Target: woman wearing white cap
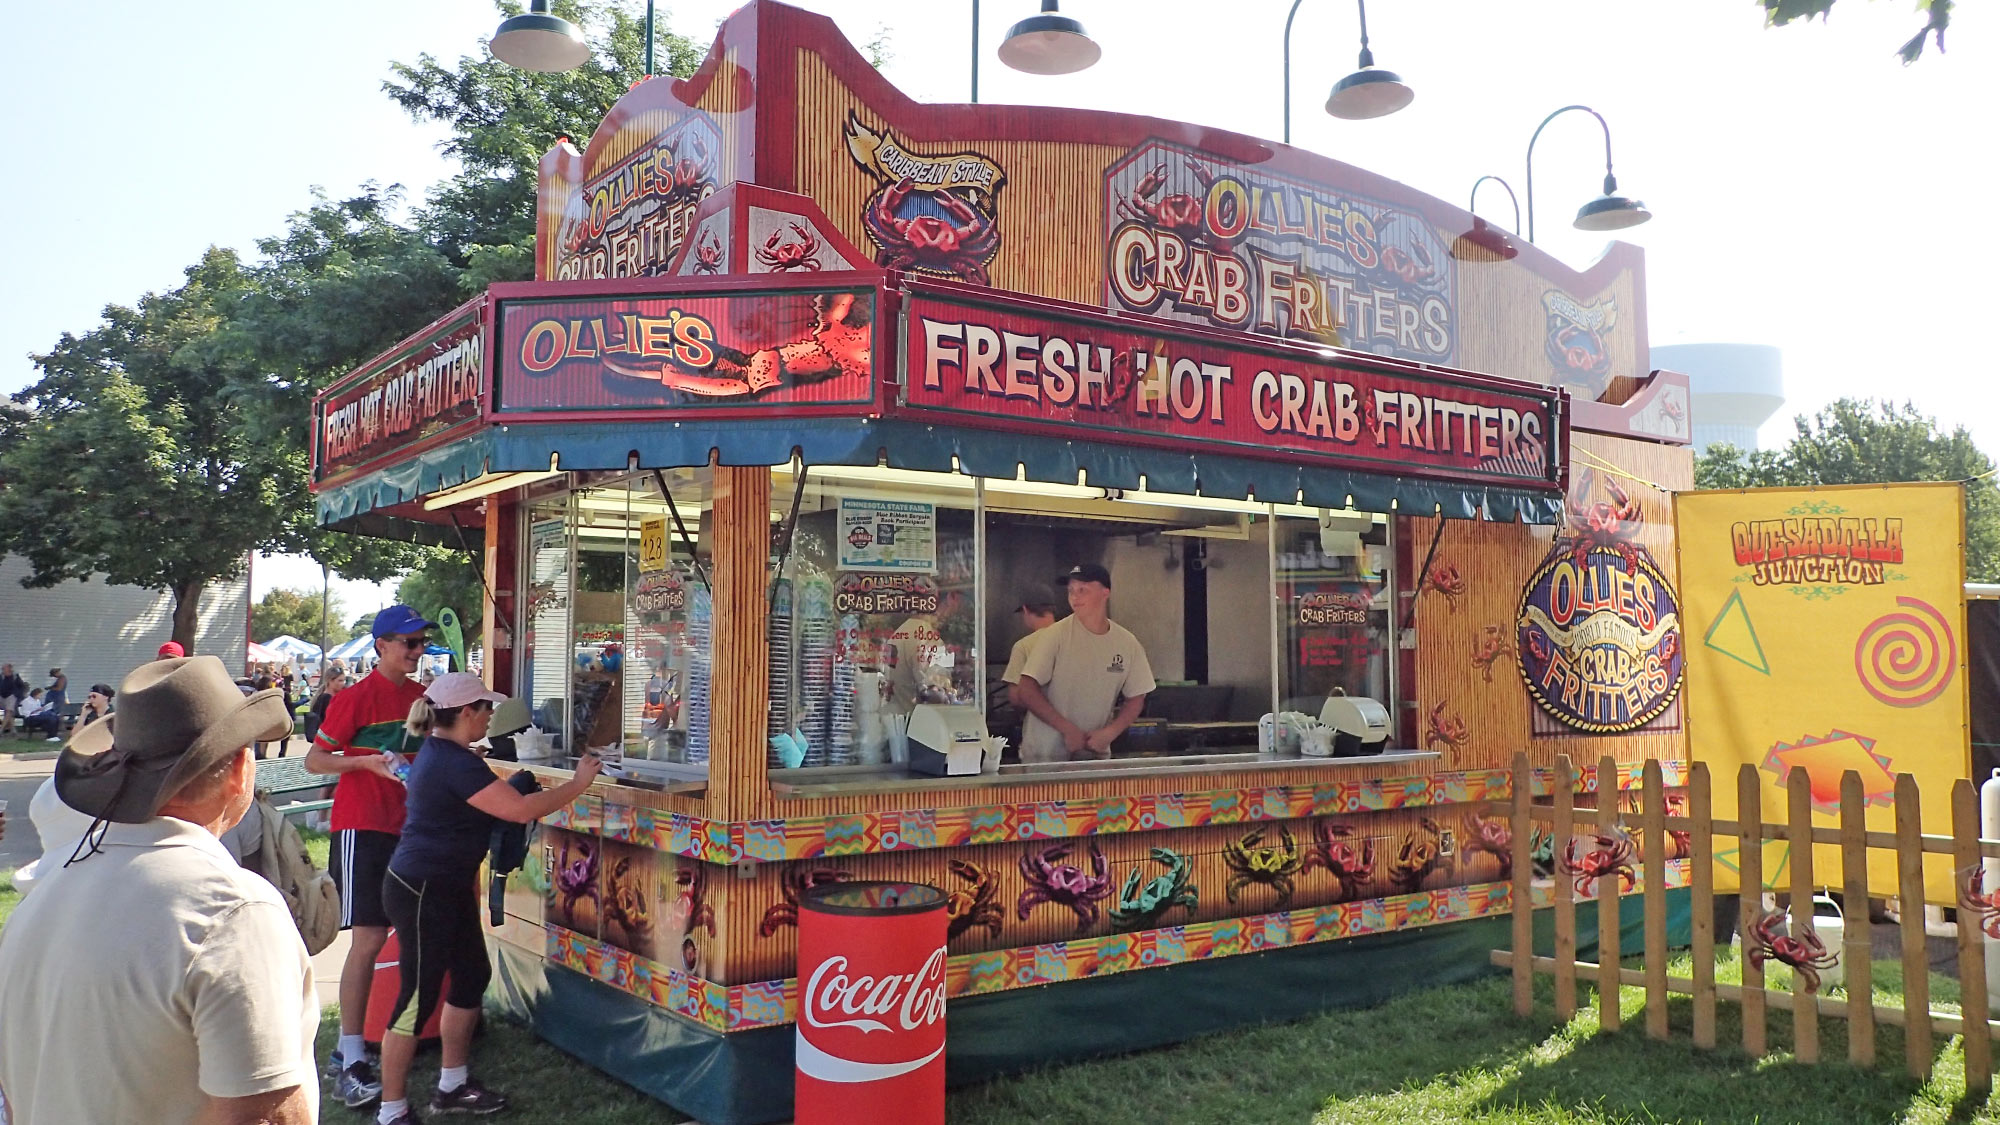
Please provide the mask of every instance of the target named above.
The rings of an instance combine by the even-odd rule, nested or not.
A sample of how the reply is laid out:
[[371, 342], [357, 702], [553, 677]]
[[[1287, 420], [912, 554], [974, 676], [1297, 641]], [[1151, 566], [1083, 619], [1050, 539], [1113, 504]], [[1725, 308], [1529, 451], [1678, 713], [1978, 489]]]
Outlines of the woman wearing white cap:
[[476, 674], [457, 672], [438, 677], [410, 709], [409, 731], [426, 736], [409, 773], [405, 823], [384, 883], [383, 906], [400, 940], [401, 986], [382, 1045], [382, 1099], [378, 1115], [380, 1125], [415, 1125], [407, 1100], [407, 1079], [419, 1029], [426, 1024], [450, 975], [441, 1021], [442, 1055], [438, 1090], [430, 1103], [432, 1113], [492, 1113], [505, 1108], [508, 1099], [471, 1081], [467, 1073], [471, 1040], [491, 971], [481, 928], [476, 877], [496, 820], [527, 823], [566, 806], [586, 789], [599, 771], [597, 758], [586, 754], [568, 784], [525, 796], [498, 778], [472, 746], [488, 733], [493, 705], [507, 697], [488, 690]]

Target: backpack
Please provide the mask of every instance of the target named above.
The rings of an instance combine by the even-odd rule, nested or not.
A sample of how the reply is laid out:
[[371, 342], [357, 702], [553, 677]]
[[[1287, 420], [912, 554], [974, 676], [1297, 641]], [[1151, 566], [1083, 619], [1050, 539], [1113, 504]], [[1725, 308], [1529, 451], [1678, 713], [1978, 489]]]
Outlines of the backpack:
[[332, 944], [340, 930], [340, 905], [338, 888], [328, 873], [316, 868], [296, 827], [276, 810], [265, 793], [257, 793], [251, 812], [261, 819], [260, 840], [255, 850], [242, 858], [243, 866], [270, 881], [280, 892], [292, 914], [309, 954], [316, 955]]

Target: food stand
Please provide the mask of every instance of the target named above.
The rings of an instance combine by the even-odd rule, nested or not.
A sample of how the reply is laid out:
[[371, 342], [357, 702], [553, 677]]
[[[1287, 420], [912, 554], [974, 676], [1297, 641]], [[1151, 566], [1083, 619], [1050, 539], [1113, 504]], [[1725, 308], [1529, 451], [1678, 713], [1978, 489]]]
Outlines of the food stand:
[[[915, 104], [886, 84], [824, 18], [760, 0], [731, 16], [696, 76], [637, 84], [581, 150], [562, 141], [542, 161], [535, 282], [498, 285], [324, 392], [315, 404], [315, 486], [325, 524], [486, 550], [486, 675], [534, 709], [522, 756], [560, 766], [581, 747], [612, 749], [622, 772], [543, 824], [494, 936], [497, 999], [557, 1045], [711, 1123], [782, 1120], [789, 1111], [798, 898], [806, 888], [855, 878], [925, 881], [950, 895], [950, 1070], [955, 1081], [1383, 996], [1391, 987], [1476, 973], [1508, 900], [1506, 827], [1483, 804], [1508, 797], [1510, 757], [1617, 759], [1622, 789], [1654, 758], [1675, 784], [1686, 760], [1668, 496], [1691, 482], [1685, 377], [1648, 371], [1642, 254], [1621, 243], [1581, 274], [1454, 207], [1362, 170], [1255, 138], [1157, 119], [1073, 110]], [[1113, 574], [1112, 617], [1137, 635], [1161, 684], [1110, 759], [925, 777], [910, 768], [928, 742], [1004, 734], [1017, 718], [997, 677], [1022, 626], [1013, 608], [1078, 562]], [[1319, 720], [1358, 716], [1367, 735], [1314, 737]]]

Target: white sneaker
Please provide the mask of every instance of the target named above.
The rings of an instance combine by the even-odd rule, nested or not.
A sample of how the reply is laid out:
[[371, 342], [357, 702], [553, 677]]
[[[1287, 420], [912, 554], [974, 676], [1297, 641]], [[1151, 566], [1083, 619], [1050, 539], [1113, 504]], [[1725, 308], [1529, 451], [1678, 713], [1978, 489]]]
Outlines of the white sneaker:
[[52, 736], [44, 740], [48, 742], [60, 742], [63, 740], [58, 736]]

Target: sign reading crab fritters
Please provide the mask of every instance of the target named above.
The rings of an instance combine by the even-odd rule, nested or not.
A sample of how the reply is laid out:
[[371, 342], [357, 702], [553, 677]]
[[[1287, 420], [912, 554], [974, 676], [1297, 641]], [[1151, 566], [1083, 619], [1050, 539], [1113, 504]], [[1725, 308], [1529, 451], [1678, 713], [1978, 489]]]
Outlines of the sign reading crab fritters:
[[874, 289], [742, 291], [720, 294], [501, 301], [500, 358], [495, 400], [499, 412], [721, 407], [782, 404], [791, 407], [866, 403], [873, 399]]
[[340, 475], [478, 420], [485, 375], [482, 298], [474, 300], [334, 384], [314, 402], [313, 480], [317, 481]]
[[998, 197], [1006, 175], [995, 161], [977, 152], [915, 153], [888, 129], [870, 129], [850, 110], [843, 135], [851, 158], [879, 184], [863, 205], [862, 221], [869, 237], [878, 246], [877, 265], [916, 274], [988, 284], [988, 268], [999, 248]]
[[1625, 548], [1584, 535], [1561, 543], [1535, 572], [1522, 596], [1517, 625], [1520, 672], [1531, 695], [1546, 713], [1577, 730], [1606, 733], [1637, 730], [1664, 714], [1677, 697], [1682, 681], [1684, 655], [1678, 609], [1671, 585], [1644, 549]]
[[716, 124], [704, 114], [692, 112], [590, 179], [568, 199], [556, 231], [557, 247], [553, 280], [566, 280], [665, 275], [688, 236], [699, 205], [719, 188], [715, 155], [721, 151], [721, 136]]
[[1107, 306], [1239, 331], [1251, 331], [1427, 362], [1450, 363], [1457, 351], [1455, 261], [1429, 221], [1405, 207], [1253, 171], [1191, 149], [1154, 141], [1136, 149], [1106, 172]]
[[958, 423], [1074, 435], [1103, 430], [1167, 448], [1221, 447], [1239, 456], [1322, 463], [1451, 479], [1554, 489], [1558, 471], [1549, 454], [1562, 422], [1559, 392], [1356, 356], [1331, 356], [1274, 342], [1253, 344], [1138, 324], [1103, 314], [1051, 310], [1000, 297], [940, 296], [914, 284], [906, 309], [903, 406], [952, 414]]

